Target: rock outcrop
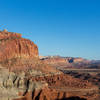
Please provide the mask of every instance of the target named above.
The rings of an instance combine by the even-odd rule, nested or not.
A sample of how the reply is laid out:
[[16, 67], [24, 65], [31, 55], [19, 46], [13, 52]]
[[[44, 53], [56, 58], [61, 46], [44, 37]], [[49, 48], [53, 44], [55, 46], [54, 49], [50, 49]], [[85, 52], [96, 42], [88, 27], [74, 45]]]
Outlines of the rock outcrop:
[[22, 38], [21, 35], [22, 34], [9, 32], [3, 31], [1, 32], [0, 33], [0, 62], [1, 62], [8, 59], [19, 58], [27, 58], [38, 57], [38, 48], [36, 44], [35, 44], [31, 41], [27, 39]]
[[40, 61], [41, 59], [44, 63], [49, 64], [56, 67], [57, 65], [57, 67], [61, 66], [59, 67], [64, 67], [69, 68], [67, 67], [72, 68], [83, 67], [85, 63], [85, 65], [91, 64], [90, 63], [90, 61], [82, 58], [76, 57], [78, 58], [70, 57], [66, 57], [54, 56], [40, 57], [42, 56], [38, 57], [40, 58]]
[[5, 67], [0, 67], [0, 100], [63, 100], [63, 98], [66, 98], [76, 96], [76, 97], [78, 96], [82, 98], [87, 98], [84, 100], [94, 100], [95, 97], [97, 97], [96, 94], [98, 90], [98, 88], [90, 83], [88, 82], [73, 78], [71, 76], [67, 76], [62, 74], [56, 75], [42, 76], [44, 75], [38, 76], [28, 77], [27, 74], [31, 74], [32, 73], [27, 73], [21, 72], [18, 74], [17, 74], [13, 72], [9, 72], [9, 70], [4, 68]]

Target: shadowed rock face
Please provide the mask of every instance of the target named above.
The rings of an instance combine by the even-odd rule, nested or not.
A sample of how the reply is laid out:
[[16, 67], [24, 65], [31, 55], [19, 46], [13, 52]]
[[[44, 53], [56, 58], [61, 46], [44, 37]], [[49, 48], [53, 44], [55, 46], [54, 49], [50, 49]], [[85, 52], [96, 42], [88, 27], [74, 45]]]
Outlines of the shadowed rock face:
[[22, 38], [21, 35], [21, 34], [9, 32], [2, 31], [4, 32], [0, 32], [0, 62], [8, 59], [17, 58], [27, 58], [38, 57], [38, 49], [37, 45], [36, 45], [31, 41], [27, 39]]
[[[59, 100], [86, 100], [88, 99], [77, 97], [70, 97], [68, 98], [63, 98]], [[58, 99], [57, 98], [57, 100], [58, 100]]]

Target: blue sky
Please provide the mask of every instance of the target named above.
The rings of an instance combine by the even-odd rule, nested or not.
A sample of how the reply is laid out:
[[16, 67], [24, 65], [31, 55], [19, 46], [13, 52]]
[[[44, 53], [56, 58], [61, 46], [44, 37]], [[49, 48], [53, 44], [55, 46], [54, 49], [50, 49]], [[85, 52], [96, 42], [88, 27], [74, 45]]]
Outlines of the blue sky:
[[100, 59], [100, 1], [98, 0], [0, 0], [0, 28], [1, 30], [5, 28], [9, 30], [7, 31], [22, 33], [24, 37], [30, 39], [36, 43], [38, 45], [39, 49], [39, 54], [42, 55], [59, 55], [64, 56], [83, 57], [89, 59]]

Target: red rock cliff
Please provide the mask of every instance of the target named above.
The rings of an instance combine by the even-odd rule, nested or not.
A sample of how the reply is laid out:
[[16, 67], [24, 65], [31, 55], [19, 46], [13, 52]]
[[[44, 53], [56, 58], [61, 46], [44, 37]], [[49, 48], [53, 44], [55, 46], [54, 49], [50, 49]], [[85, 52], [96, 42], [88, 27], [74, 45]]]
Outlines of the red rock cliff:
[[36, 45], [31, 41], [27, 39], [22, 38], [21, 35], [22, 34], [9, 32], [2, 31], [1, 33], [0, 31], [0, 61], [3, 61], [9, 59], [16, 58], [20, 57], [21, 58], [25, 57], [24, 58], [38, 57], [38, 49], [37, 45]]

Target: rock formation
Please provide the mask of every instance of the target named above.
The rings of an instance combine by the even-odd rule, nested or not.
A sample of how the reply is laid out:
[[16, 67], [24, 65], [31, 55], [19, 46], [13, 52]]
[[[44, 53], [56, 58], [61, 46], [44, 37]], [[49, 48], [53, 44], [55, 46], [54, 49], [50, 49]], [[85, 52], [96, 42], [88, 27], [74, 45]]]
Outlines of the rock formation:
[[3, 31], [1, 32], [0, 33], [0, 62], [1, 62], [8, 59], [19, 58], [24, 58], [22, 57], [27, 58], [38, 57], [38, 49], [37, 45], [36, 45], [31, 41], [27, 39], [22, 38], [21, 35], [21, 34], [9, 32]]
[[57, 58], [59, 57], [53, 58], [48, 58], [40, 60], [38, 58], [38, 47], [31, 41], [27, 39], [22, 38], [21, 34], [9, 32], [6, 31], [8, 30], [3, 30], [5, 31], [0, 32], [0, 100], [62, 100], [66, 98], [69, 100], [70, 100], [69, 97], [75, 98], [79, 98], [80, 97], [80, 100], [82, 100], [81, 98], [87, 98], [83, 100], [97, 100], [97, 95], [95, 94], [98, 90], [98, 87], [94, 85], [86, 80], [77, 79], [69, 75], [64, 74], [64, 73], [57, 69], [53, 66], [50, 65], [53, 64], [57, 64], [61, 65], [63, 63], [67, 63], [69, 64], [74, 62], [80, 62], [83, 60], [81, 59], [74, 60], [73, 58]]
[[97, 87], [86, 81], [81, 80], [73, 78], [72, 77], [67, 75], [67, 76], [63, 74], [44, 75], [38, 76], [33, 73], [33, 74], [29, 72], [25, 73], [24, 71], [19, 73], [19, 74], [13, 72], [9, 72], [9, 70], [4, 68], [5, 67], [0, 66], [0, 100], [62, 100], [62, 98], [66, 98], [76, 96], [76, 97], [79, 96], [82, 98], [87, 98], [84, 100], [94, 100], [94, 99], [96, 96], [95, 92], [96, 94], [98, 90], [98, 88]]
[[82, 66], [80, 67], [84, 66], [85, 63], [85, 65], [88, 64], [86, 65], [90, 64], [90, 61], [82, 58], [76, 57], [78, 58], [71, 57], [67, 57], [53, 56], [49, 56], [45, 57], [39, 57], [41, 61], [42, 60], [44, 63], [49, 64], [56, 67], [56, 66], [59, 67], [57, 66], [64, 67], [68, 68], [68, 67], [72, 68], [76, 68]]

